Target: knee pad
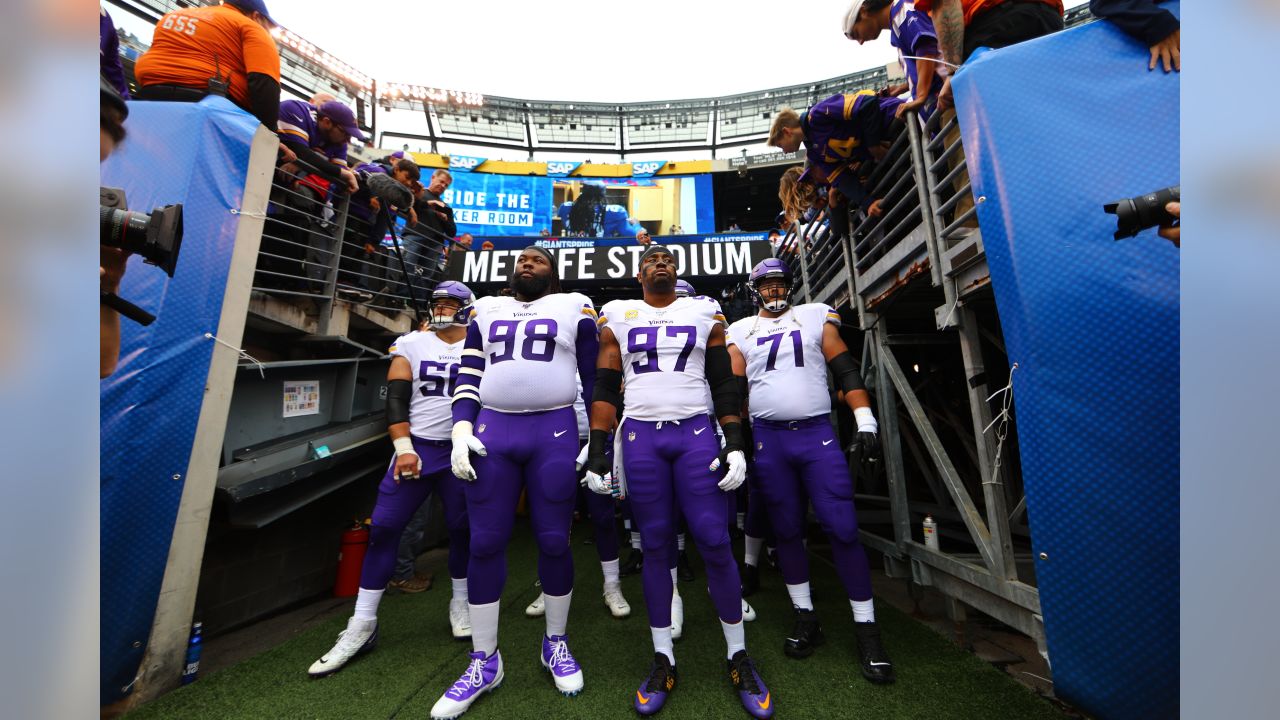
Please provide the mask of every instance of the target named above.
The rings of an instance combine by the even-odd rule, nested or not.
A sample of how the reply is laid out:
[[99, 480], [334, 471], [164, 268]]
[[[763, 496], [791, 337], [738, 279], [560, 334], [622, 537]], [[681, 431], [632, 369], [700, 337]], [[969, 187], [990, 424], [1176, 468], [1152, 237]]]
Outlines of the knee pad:
[[543, 555], [557, 558], [568, 554], [570, 546], [570, 538], [567, 533], [555, 532], [542, 532], [536, 534], [536, 540], [540, 551]]
[[500, 555], [504, 553], [510, 535], [492, 531], [473, 531], [470, 535], [470, 554], [474, 557], [484, 558]]
[[849, 545], [860, 545], [857, 524], [855, 518], [842, 518], [833, 523], [823, 523], [824, 529], [832, 540]]
[[[646, 527], [649, 532], [641, 531], [641, 539], [642, 549], [645, 554], [656, 557], [660, 554], [667, 552], [669, 547], [674, 545], [673, 527], [671, 523], [665, 522]], [[633, 525], [633, 531], [637, 529]]]
[[393, 547], [397, 547], [404, 528], [396, 528], [375, 524], [370, 527], [369, 549], [378, 546], [387, 545]]

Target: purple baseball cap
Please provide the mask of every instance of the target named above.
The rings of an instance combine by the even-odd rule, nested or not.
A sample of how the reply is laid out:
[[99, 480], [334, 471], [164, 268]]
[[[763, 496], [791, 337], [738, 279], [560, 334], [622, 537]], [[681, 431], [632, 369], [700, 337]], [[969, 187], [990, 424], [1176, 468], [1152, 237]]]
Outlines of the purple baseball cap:
[[357, 126], [354, 113], [348, 106], [337, 100], [323, 103], [317, 109], [318, 115], [329, 118], [334, 123], [344, 130], [352, 139], [361, 141], [366, 139]]
[[232, 5], [241, 9], [246, 12], [256, 12], [263, 16], [265, 19], [274, 25], [279, 25], [270, 15], [263, 0], [226, 0], [227, 4]]

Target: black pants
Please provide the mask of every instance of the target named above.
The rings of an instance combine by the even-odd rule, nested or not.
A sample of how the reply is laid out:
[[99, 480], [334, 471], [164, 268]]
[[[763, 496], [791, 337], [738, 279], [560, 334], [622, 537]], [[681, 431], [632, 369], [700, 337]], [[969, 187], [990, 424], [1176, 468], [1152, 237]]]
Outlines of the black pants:
[[1063, 17], [1056, 8], [1040, 0], [1009, 0], [975, 16], [965, 28], [963, 49], [965, 62], [978, 47], [1002, 48], [1064, 29]]

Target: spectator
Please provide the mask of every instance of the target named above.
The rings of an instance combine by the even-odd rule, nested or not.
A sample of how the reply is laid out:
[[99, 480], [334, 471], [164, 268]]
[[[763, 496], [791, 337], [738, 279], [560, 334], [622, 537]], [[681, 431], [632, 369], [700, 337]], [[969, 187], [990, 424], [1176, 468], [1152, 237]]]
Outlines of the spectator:
[[313, 106], [318, 107], [324, 104], [324, 103], [338, 101], [338, 98], [332, 94], [325, 92], [320, 92], [313, 95], [308, 101]]
[[380, 284], [386, 262], [381, 244], [388, 231], [388, 221], [399, 212], [406, 212], [410, 224], [416, 222], [413, 206], [414, 198], [413, 191], [420, 179], [420, 169], [410, 160], [400, 160], [389, 166], [378, 163], [362, 164], [356, 168], [361, 180], [360, 190], [352, 199], [348, 214], [362, 219], [367, 223], [362, 234], [356, 234], [343, 244], [342, 253], [354, 270], [344, 273], [340, 280], [339, 290], [362, 301], [372, 300], [373, 295], [369, 290], [377, 284], [380, 292], [386, 289]]
[[[908, 80], [907, 87], [913, 99], [897, 107], [898, 118], [907, 111], [919, 111], [922, 120], [927, 120], [934, 109], [947, 72], [945, 64], [916, 58], [930, 58], [940, 62], [941, 56], [936, 33], [931, 18], [925, 13], [916, 9], [913, 0], [853, 0], [844, 22], [844, 35], [860, 44], [877, 39], [885, 28], [890, 29], [890, 44], [899, 50], [899, 59]], [[891, 94], [896, 95], [903, 91], [899, 89]]]
[[481, 248], [483, 250], [493, 250], [495, 247], [493, 242], [487, 240], [482, 243]]
[[768, 241], [770, 245], [772, 254], [776, 257], [778, 254], [784, 239], [783, 234], [777, 229], [771, 229], [768, 234]]
[[729, 226], [726, 230], [726, 232], [741, 232], [741, 229], [736, 220], [731, 222]]
[[433, 173], [429, 184], [418, 194], [415, 205], [420, 222], [433, 229], [439, 238], [453, 237], [457, 232], [452, 209], [442, 199], [443, 194], [452, 184], [452, 175], [446, 169], [437, 169]]
[[222, 95], [252, 114], [268, 128], [276, 129], [280, 105], [280, 61], [278, 49], [269, 31], [275, 26], [262, 0], [227, 0], [221, 5], [182, 8], [164, 15], [157, 25], [151, 47], [135, 63], [135, 77], [140, 87], [137, 97], [144, 100], [197, 101], [210, 94]]
[[[1058, 31], [1064, 28], [1062, 0], [936, 0], [916, 0], [914, 8], [929, 14], [937, 31], [939, 45], [944, 60], [957, 67], [967, 60], [978, 47], [1001, 48]], [[949, 76], [938, 94], [938, 110], [946, 110], [952, 103]]]
[[102, 75], [116, 90], [123, 99], [128, 100], [130, 96], [124, 75], [119, 52], [119, 38], [111, 17], [104, 8], [100, 7], [100, 71]]
[[685, 233], [681, 225], [677, 224], [673, 226], [671, 234], [677, 235], [681, 235]]
[[878, 217], [882, 212], [879, 199], [871, 199], [858, 176], [869, 174], [869, 167], [883, 157], [897, 128], [894, 122], [903, 101], [898, 98], [883, 98], [866, 91], [852, 94], [836, 94], [821, 101], [801, 114], [787, 107], [775, 114], [767, 144], [787, 152], [796, 152], [803, 144], [806, 149], [806, 167], [802, 178], [816, 185], [837, 187], [850, 202], [864, 209], [869, 217]]
[[646, 246], [651, 245], [651, 238], [647, 229], [641, 228], [636, 235], [636, 241], [639, 245]]
[[470, 233], [464, 233], [454, 240], [455, 246], [464, 252], [470, 250], [472, 246], [474, 238]]
[[[278, 126], [282, 142], [287, 144], [299, 158], [317, 168], [323, 168], [327, 162], [338, 166], [338, 171], [350, 191], [354, 193], [359, 187], [354, 173], [347, 167], [347, 147], [350, 140], [364, 140], [364, 135], [356, 125], [355, 116], [350, 108], [338, 101], [329, 101], [317, 107], [299, 100], [287, 100], [280, 103]], [[318, 189], [327, 190], [328, 182], [316, 180]]]
[[1123, 31], [1148, 47], [1150, 52], [1149, 71], [1161, 64], [1165, 73], [1171, 70], [1180, 72], [1180, 21], [1170, 11], [1157, 6], [1155, 0], [1090, 0], [1090, 10], [1093, 15], [1111, 21]]
[[543, 228], [540, 232], [540, 236], [543, 237], [550, 237], [551, 234], [549, 230], [545, 228]]

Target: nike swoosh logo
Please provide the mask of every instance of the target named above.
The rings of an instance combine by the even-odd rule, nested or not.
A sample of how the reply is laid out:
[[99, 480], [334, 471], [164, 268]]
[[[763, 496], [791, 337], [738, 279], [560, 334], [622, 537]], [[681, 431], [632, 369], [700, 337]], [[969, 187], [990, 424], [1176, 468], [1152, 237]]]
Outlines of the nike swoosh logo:
[[758, 701], [759, 708], [765, 710], [769, 708], [771, 701], [771, 695], [767, 693], [765, 699], [762, 701]]
[[694, 430], [694, 432], [695, 436], [699, 435], [707, 429], [708, 428], [702, 428], [700, 429]]
[[887, 662], [873, 662], [869, 663], [872, 666], [891, 666], [891, 663]]
[[567, 432], [567, 430], [563, 430], [558, 432], [553, 433], [554, 437], [558, 438]]
[[834, 440], [827, 440], [822, 443], [823, 446], [829, 445]]
[[642, 705], [647, 705], [650, 700], [642, 695], [640, 691], [636, 691], [638, 702]]

